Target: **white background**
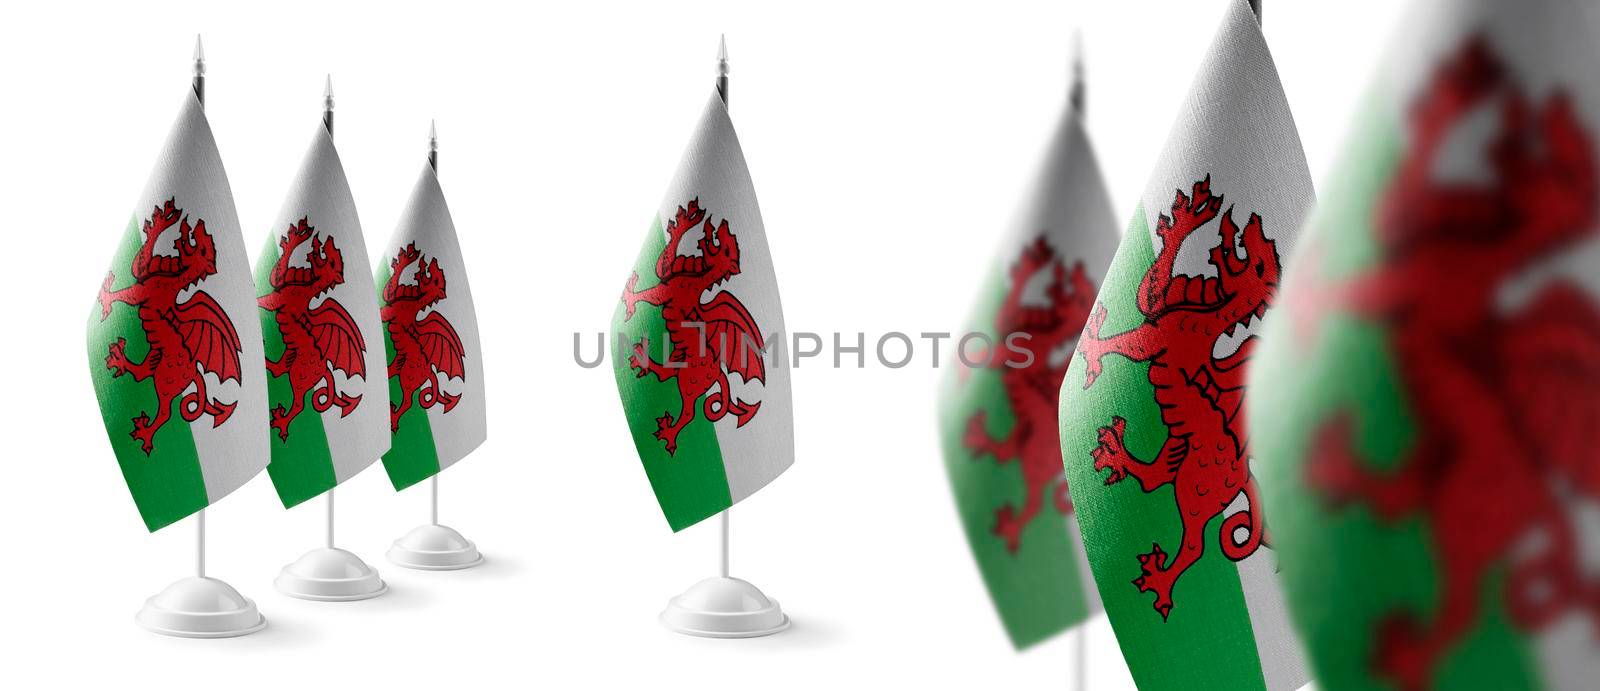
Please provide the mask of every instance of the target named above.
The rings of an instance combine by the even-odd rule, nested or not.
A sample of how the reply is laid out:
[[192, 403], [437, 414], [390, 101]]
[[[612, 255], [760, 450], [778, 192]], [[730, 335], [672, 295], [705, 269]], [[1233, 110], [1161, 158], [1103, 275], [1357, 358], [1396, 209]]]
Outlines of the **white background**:
[[[659, 2], [483, 7], [461, 2], [348, 7], [333, 3], [12, 5], [0, 49], [6, 223], [3, 436], [2, 518], [14, 544], [4, 560], [0, 634], [7, 677], [45, 684], [194, 687], [210, 679], [254, 687], [439, 687], [447, 684], [688, 688], [792, 688], [889, 683], [945, 688], [1065, 687], [1073, 677], [1070, 636], [1017, 655], [1006, 642], [961, 535], [937, 450], [933, 398], [938, 378], [924, 349], [910, 368], [833, 369], [813, 358], [794, 372], [798, 462], [790, 472], [734, 511], [734, 570], [782, 601], [797, 623], [783, 636], [747, 641], [696, 640], [666, 632], [653, 619], [667, 598], [715, 569], [714, 521], [674, 536], [660, 516], [627, 434], [610, 371], [574, 365], [571, 333], [605, 330], [637, 248], [713, 79], [717, 33], [727, 32], [733, 68], [730, 106], [758, 189], [791, 331], [953, 331], [961, 328], [977, 282], [1062, 107], [1074, 27], [1087, 44], [1089, 126], [1120, 215], [1130, 211], [1226, 2], [874, 3], [814, 1], [782, 4]], [[382, 560], [388, 542], [426, 518], [426, 489], [396, 495], [377, 466], [339, 489], [339, 542], [380, 567], [393, 592], [364, 603], [318, 604], [284, 598], [270, 586], [278, 568], [321, 540], [322, 502], [284, 512], [264, 474], [211, 510], [211, 571], [258, 601], [271, 626], [247, 639], [190, 642], [146, 634], [131, 619], [144, 598], [191, 570], [192, 523], [145, 533], [104, 438], [85, 364], [83, 327], [110, 255], [185, 90], [194, 33], [204, 33], [210, 68], [207, 105], [252, 251], [260, 247], [318, 119], [324, 73], [332, 72], [338, 104], [337, 139], [372, 248], [383, 246], [423, 160], [428, 119], [439, 119], [442, 179], [472, 272], [489, 375], [490, 441], [443, 477], [442, 519], [478, 541], [490, 560], [476, 571], [411, 573]], [[1402, 3], [1267, 1], [1266, 28], [1315, 177], [1322, 181]], [[1090, 683], [1099, 689], [1128, 683], [1104, 620], [1090, 627]]]

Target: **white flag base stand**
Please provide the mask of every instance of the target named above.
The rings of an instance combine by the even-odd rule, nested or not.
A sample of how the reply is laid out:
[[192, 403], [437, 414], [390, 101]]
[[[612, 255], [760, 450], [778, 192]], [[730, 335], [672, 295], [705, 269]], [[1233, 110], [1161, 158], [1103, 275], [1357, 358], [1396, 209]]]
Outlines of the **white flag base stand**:
[[452, 528], [434, 524], [425, 524], [414, 529], [395, 541], [387, 553], [387, 558], [396, 565], [410, 569], [444, 571], [470, 568], [482, 564], [484, 559], [474, 543]]
[[254, 602], [223, 581], [212, 578], [193, 576], [176, 581], [159, 593], [148, 598], [143, 608], [135, 617], [137, 623], [147, 630], [163, 635], [191, 638], [221, 638], [243, 636], [262, 630], [266, 625], [266, 620], [259, 612]]
[[729, 512], [725, 509], [719, 516], [721, 540], [720, 576], [704, 579], [671, 600], [658, 619], [665, 627], [682, 634], [715, 638], [751, 638], [775, 634], [790, 628], [791, 621], [778, 604], [750, 582], [729, 576]]
[[755, 586], [741, 579], [728, 577], [712, 577], [701, 581], [670, 600], [659, 621], [666, 627], [681, 634], [717, 638], [748, 638], [776, 634], [789, 628], [791, 621], [782, 611], [777, 601], [769, 598]]
[[318, 601], [351, 601], [368, 599], [384, 594], [389, 589], [377, 572], [356, 555], [343, 549], [325, 547], [312, 550], [284, 568], [274, 582], [275, 587], [283, 594], [302, 599]]
[[376, 597], [387, 592], [388, 588], [377, 572], [356, 555], [346, 550], [334, 547], [334, 492], [331, 488], [326, 494], [327, 530], [325, 547], [311, 550], [294, 562], [284, 567], [274, 582], [275, 587], [283, 594], [302, 599], [317, 601], [355, 601]]
[[482, 564], [484, 560], [474, 543], [453, 529], [438, 523], [438, 474], [430, 477], [430, 523], [417, 527], [395, 541], [387, 553], [387, 558], [396, 565], [411, 569], [440, 571], [466, 569]]

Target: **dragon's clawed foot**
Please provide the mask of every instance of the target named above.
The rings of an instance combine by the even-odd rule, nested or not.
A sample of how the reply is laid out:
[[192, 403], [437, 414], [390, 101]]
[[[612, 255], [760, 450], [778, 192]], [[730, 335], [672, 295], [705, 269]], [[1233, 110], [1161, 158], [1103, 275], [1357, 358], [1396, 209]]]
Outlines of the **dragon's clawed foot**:
[[131, 372], [132, 364], [125, 354], [126, 339], [120, 337], [109, 346], [108, 353], [106, 360], [107, 366], [113, 373], [114, 378]]
[[1124, 444], [1126, 421], [1121, 417], [1113, 417], [1111, 425], [1098, 430], [1098, 445], [1091, 453], [1096, 471], [1111, 470], [1110, 474], [1104, 482], [1109, 486], [1127, 477], [1130, 465], [1135, 462], [1127, 452]]
[[1307, 484], [1319, 493], [1331, 507], [1343, 506], [1357, 499], [1365, 476], [1363, 471], [1351, 448], [1350, 441], [1354, 426], [1348, 416], [1340, 416], [1324, 424], [1315, 435], [1306, 469]]
[[142, 450], [148, 455], [153, 451], [153, 437], [157, 430], [146, 413], [142, 413], [137, 417], [132, 419], [133, 427], [130, 437], [140, 442]]
[[628, 361], [630, 368], [636, 370], [636, 378], [643, 378], [650, 370], [650, 362], [648, 354], [648, 339], [642, 339], [634, 345]]
[[624, 305], [626, 318], [631, 319], [634, 315], [636, 309], [637, 299], [637, 291], [636, 289], [639, 279], [637, 272], [631, 274], [626, 283], [622, 298]]
[[[977, 411], [969, 418], [963, 436], [963, 444], [977, 455], [989, 453], [992, 446], [992, 439], [987, 430], [987, 415], [985, 411]], [[1002, 462], [1006, 459], [996, 459]]]
[[1011, 504], [1005, 504], [996, 510], [994, 527], [992, 533], [1005, 540], [1007, 549], [1010, 553], [1016, 554], [1020, 546], [1020, 534], [1025, 524], [1017, 517], [1014, 508]]
[[1103, 343], [1100, 339], [1101, 330], [1107, 315], [1107, 309], [1103, 304], [1097, 303], [1086, 322], [1078, 348], [1080, 353], [1084, 355], [1086, 365], [1084, 389], [1088, 389], [1102, 373], [1102, 367], [1101, 358], [1103, 350]]
[[112, 272], [108, 272], [103, 282], [99, 292], [98, 299], [101, 309], [101, 320], [108, 318], [111, 311], [112, 301], [112, 294], [111, 290], [115, 279], [115, 274]]
[[1394, 681], [1402, 689], [1423, 689], [1428, 687], [1430, 671], [1435, 660], [1415, 618], [1408, 614], [1397, 614], [1386, 618], [1380, 626], [1373, 664], [1385, 677]]
[[674, 428], [674, 417], [669, 413], [662, 416], [656, 419], [658, 428], [653, 436], [657, 439], [665, 443], [665, 449], [669, 455], [674, 454], [676, 449], [676, 438], [677, 434]]
[[1151, 552], [1137, 556], [1142, 573], [1140, 577], [1133, 579], [1132, 584], [1141, 592], [1154, 592], [1157, 596], [1152, 606], [1166, 621], [1173, 607], [1171, 592], [1173, 578], [1165, 567], [1167, 556], [1157, 543], [1152, 543]]
[[271, 427], [277, 430], [280, 440], [287, 441], [289, 429], [288, 429], [291, 422], [287, 409], [283, 406], [279, 405], [272, 410], [271, 418]]

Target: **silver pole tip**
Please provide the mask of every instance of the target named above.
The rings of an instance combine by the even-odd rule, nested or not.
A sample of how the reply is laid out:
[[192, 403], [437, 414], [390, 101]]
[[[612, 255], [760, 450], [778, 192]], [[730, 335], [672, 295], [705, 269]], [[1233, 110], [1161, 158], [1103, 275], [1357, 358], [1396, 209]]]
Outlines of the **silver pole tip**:
[[193, 57], [194, 63], [194, 74], [197, 76], [203, 76], [205, 72], [205, 58], [201, 36], [197, 33], [196, 37], [195, 46]]
[[436, 127], [436, 121], [430, 119], [430, 127], [428, 136], [429, 142], [429, 151], [432, 152], [437, 151], [438, 147]]
[[328, 74], [325, 80], [324, 101], [324, 106], [326, 110], [332, 110], [334, 106], [334, 101], [333, 92], [331, 84], [331, 74]]
[[718, 63], [718, 68], [719, 74], [728, 74], [728, 53], [724, 34], [719, 38]]

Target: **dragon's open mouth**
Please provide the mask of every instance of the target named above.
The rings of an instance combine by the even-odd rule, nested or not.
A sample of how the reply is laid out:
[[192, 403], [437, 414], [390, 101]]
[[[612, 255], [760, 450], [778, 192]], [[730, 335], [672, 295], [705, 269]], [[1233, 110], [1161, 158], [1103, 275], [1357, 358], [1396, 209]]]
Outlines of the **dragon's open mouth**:
[[[318, 252], [317, 241], [313, 239], [306, 252], [298, 263], [292, 257], [283, 269], [279, 283], [279, 287], [302, 286], [310, 286], [318, 283], [318, 271], [311, 255]], [[318, 295], [324, 294], [332, 290], [339, 281], [335, 280], [330, 282]], [[325, 255], [321, 260], [326, 261]]]
[[[149, 254], [141, 261], [136, 262], [133, 268], [137, 278], [141, 280], [160, 277], [180, 277], [187, 267], [184, 254], [180, 245], [189, 241], [178, 224], [161, 232], [160, 236], [149, 241]], [[160, 239], [170, 233], [173, 237], [171, 242], [163, 243]]]
[[1260, 300], [1254, 310], [1246, 311], [1240, 319], [1227, 327], [1218, 336], [1213, 345], [1212, 358], [1217, 359], [1223, 359], [1236, 354], [1241, 346], [1259, 331], [1268, 303], [1264, 300]]
[[[423, 268], [419, 266], [407, 272], [395, 281], [392, 292], [388, 298], [392, 302], [407, 300], [420, 300], [424, 294], [422, 287], [415, 280], [416, 272]], [[426, 302], [421, 307], [429, 307], [441, 301], [444, 296], [436, 293]], [[406, 275], [410, 276], [412, 281], [406, 282]]]

